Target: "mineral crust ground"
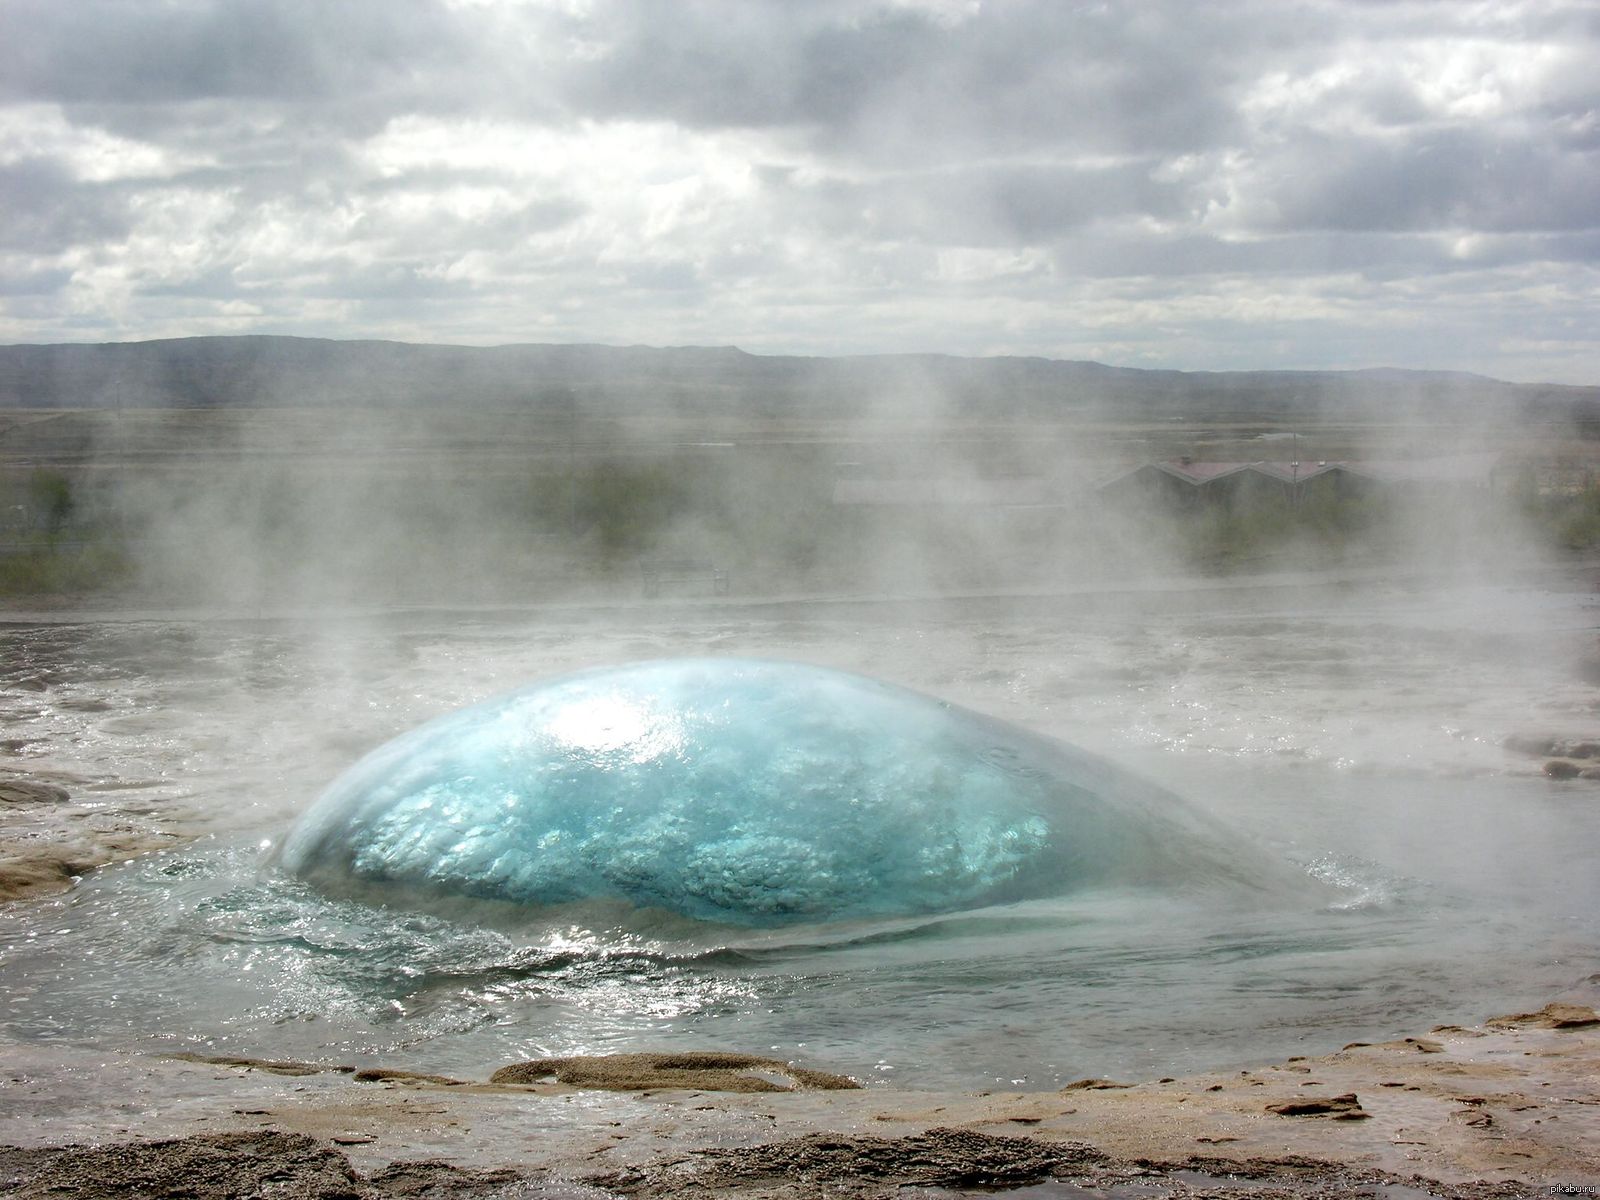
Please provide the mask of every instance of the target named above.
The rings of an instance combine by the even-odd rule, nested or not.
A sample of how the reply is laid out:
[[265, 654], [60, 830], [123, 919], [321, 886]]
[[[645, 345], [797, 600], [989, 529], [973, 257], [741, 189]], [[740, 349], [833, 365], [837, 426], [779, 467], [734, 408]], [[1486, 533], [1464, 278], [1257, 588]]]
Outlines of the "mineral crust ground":
[[1086, 1079], [1052, 1092], [938, 1093], [844, 1086], [817, 1063], [800, 1067], [734, 1054], [628, 1056], [632, 1061], [563, 1059], [500, 1075], [526, 1083], [484, 1083], [372, 1066], [227, 1058], [115, 1056], [12, 1043], [0, 1089], [0, 1191], [20, 1196], [363, 1197], [658, 1197], [964, 1196], [1022, 1187], [1030, 1197], [1384, 1197], [1401, 1200], [1591, 1194], [1600, 1181], [1600, 1018], [1586, 1005], [1560, 1002], [1539, 1010], [1245, 1070], [1137, 1083]]

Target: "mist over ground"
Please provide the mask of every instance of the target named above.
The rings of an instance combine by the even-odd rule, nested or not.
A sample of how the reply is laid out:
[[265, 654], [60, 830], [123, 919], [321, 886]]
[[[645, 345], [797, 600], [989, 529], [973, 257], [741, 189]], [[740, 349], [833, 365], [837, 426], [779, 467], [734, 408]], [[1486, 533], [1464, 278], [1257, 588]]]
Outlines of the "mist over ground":
[[[727, 350], [528, 346], [495, 350], [273, 339], [195, 339], [121, 346], [0, 348], [0, 487], [6, 491], [5, 589], [12, 595], [102, 592], [166, 603], [235, 606], [371, 605], [813, 594], [895, 595], [1117, 584], [1154, 576], [1389, 567], [1488, 570], [1587, 547], [1595, 532], [1591, 434], [1600, 405], [1596, 389], [1525, 387], [1475, 377], [1406, 372], [1203, 374], [1115, 370], [1098, 364], [944, 358], [768, 359]], [[1140, 468], [1185, 464], [1268, 464], [1277, 482], [1152, 488]]]

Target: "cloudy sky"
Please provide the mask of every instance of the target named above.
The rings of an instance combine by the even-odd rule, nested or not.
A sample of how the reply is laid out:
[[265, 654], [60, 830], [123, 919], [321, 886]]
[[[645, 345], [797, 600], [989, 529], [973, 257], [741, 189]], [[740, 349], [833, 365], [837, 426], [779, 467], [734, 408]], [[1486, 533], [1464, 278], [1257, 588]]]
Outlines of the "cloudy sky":
[[250, 331], [482, 344], [515, 341], [738, 345], [754, 352], [1029, 354], [1181, 368], [1400, 366], [1466, 368], [1517, 380], [1600, 381], [1600, 1], [1048, 0], [0, 0], [0, 342], [97, 341]]

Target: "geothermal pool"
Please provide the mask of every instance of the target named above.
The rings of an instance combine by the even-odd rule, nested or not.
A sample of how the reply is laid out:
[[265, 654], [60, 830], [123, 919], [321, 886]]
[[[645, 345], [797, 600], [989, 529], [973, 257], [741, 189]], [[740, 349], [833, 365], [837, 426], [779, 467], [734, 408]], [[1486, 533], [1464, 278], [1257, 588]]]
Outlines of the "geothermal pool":
[[[344, 618], [19, 620], [0, 627], [0, 773], [60, 781], [72, 794], [69, 819], [90, 833], [122, 828], [185, 838], [180, 845], [93, 872], [70, 894], [0, 910], [0, 1041], [363, 1062], [479, 1077], [515, 1058], [574, 1053], [701, 1047], [768, 1053], [903, 1086], [1051, 1088], [1084, 1076], [1152, 1077], [1313, 1052], [1544, 1002], [1600, 970], [1600, 782], [1551, 782], [1501, 744], [1509, 733], [1592, 733], [1600, 693], [1580, 671], [1599, 623], [1588, 591], [1558, 582], [1540, 588], [1285, 585], [956, 601], [617, 606], [603, 611], [423, 612]], [[428, 719], [530, 683], [588, 667], [675, 656], [777, 658], [860, 673], [1077, 745], [1180, 795], [1238, 839], [1238, 862], [1266, 861], [1305, 886], [1254, 890], [1204, 876], [1173, 887], [1113, 880], [1064, 894], [938, 913], [791, 921], [763, 929], [583, 898], [551, 907], [319, 890], [282, 868], [277, 855], [296, 818], [361, 755]]]

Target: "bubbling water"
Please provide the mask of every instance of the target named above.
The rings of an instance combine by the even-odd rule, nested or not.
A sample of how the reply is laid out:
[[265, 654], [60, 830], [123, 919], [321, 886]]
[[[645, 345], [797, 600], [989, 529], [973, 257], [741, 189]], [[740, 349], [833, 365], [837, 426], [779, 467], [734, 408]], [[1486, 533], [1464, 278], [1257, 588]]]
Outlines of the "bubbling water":
[[[0, 765], [69, 786], [72, 830], [150, 826], [182, 835], [172, 851], [97, 870], [63, 896], [0, 909], [0, 1057], [14, 1043], [89, 1047], [101, 1054], [183, 1051], [395, 1067], [476, 1079], [519, 1059], [589, 1053], [713, 1049], [758, 1053], [907, 1087], [1053, 1089], [1082, 1077], [1151, 1078], [1269, 1062], [1569, 998], [1592, 1004], [1584, 980], [1600, 969], [1600, 809], [1588, 780], [1553, 781], [1500, 745], [1508, 731], [1593, 732], [1595, 687], [1570, 669], [1594, 639], [1592, 577], [1569, 591], [1535, 588], [1470, 593], [1251, 588], [921, 605], [395, 614], [343, 623], [87, 620], [0, 628], [0, 719], [21, 743]], [[1048, 767], [1100, 796], [1130, 841], [1101, 843], [1106, 885], [950, 913], [730, 926], [603, 897], [548, 907], [440, 897], [404, 879], [368, 888], [331, 856], [308, 884], [269, 856], [304, 804], [360, 754], [436, 715], [517, 685], [602, 663], [707, 653], [763, 659], [797, 656], [882, 677], [1033, 729]], [[1015, 727], [952, 709], [964, 728], [987, 727], [976, 753], [1014, 744]], [[1188, 803], [1046, 737], [1081, 743], [1164, 783]]]
[[329, 891], [378, 886], [413, 897], [465, 896], [537, 907], [603, 898], [739, 926], [949, 912], [1054, 895], [1097, 884], [1168, 885], [1222, 881], [1258, 888], [1275, 875], [1180, 799], [1071, 747], [914, 692], [851, 674], [789, 662], [685, 658], [580, 672], [450, 714], [392, 740], [344, 773], [297, 827], [283, 849], [284, 866]]

